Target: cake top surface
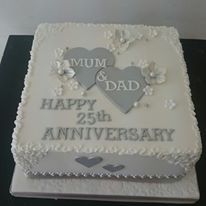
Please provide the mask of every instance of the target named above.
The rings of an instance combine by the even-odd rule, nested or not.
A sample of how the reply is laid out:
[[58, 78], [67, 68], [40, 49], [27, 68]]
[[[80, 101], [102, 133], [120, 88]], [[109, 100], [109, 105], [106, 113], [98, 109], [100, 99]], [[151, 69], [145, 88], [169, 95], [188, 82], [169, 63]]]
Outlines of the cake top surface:
[[28, 147], [50, 149], [61, 151], [67, 151], [74, 150], [78, 152], [114, 152], [131, 154], [138, 153], [142, 154], [165, 153], [187, 153], [191, 151], [198, 153], [201, 146], [200, 139], [189, 87], [189, 82], [178, 33], [173, 27], [152, 27], [141, 25], [107, 25], [64, 23], [66, 24], [41, 24], [35, 34], [29, 65], [28, 73], [25, 79], [25, 87], [22, 94], [22, 101], [18, 109], [14, 139], [15, 146], [21, 148]]

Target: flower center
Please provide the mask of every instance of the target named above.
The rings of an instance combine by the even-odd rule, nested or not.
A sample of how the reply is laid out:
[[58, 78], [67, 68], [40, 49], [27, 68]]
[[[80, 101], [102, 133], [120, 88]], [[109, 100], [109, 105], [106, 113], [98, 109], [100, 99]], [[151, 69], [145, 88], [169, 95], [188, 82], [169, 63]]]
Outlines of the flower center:
[[154, 72], [150, 72], [149, 76], [150, 74], [150, 77], [155, 77], [155, 73]]
[[63, 75], [65, 71], [62, 69], [58, 69], [58, 73], [59, 75]]

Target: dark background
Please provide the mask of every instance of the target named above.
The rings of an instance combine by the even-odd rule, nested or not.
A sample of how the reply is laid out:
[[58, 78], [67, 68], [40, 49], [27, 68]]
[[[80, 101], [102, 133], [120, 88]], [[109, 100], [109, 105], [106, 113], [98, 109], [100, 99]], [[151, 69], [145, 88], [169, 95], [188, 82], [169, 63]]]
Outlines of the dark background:
[[[33, 36], [10, 36], [8, 40], [0, 66], [0, 205], [10, 206], [17, 205], [21, 206], [34, 205], [77, 205], [104, 206], [102, 205], [120, 206], [147, 205], [151, 205], [151, 203], [130, 203], [108, 202], [87, 201], [81, 200], [57, 200], [43, 199], [21, 198], [17, 198], [10, 195], [9, 190], [14, 167], [14, 162], [10, 151], [12, 138], [12, 134], [14, 126], [14, 121], [16, 117], [16, 111], [24, 84], [24, 78], [27, 71], [28, 61], [30, 58], [30, 51], [33, 39]], [[205, 179], [206, 171], [206, 161], [204, 147], [205, 149], [206, 123], [206, 86], [205, 88], [206, 80], [206, 40], [180, 40], [183, 46], [184, 54], [188, 69], [192, 93], [192, 98], [194, 103], [203, 143], [203, 153], [200, 160], [197, 164], [197, 173], [201, 199], [194, 205], [203, 205], [206, 201], [206, 183]], [[153, 205], [165, 205], [157, 203]], [[173, 204], [166, 204], [171, 205]]]

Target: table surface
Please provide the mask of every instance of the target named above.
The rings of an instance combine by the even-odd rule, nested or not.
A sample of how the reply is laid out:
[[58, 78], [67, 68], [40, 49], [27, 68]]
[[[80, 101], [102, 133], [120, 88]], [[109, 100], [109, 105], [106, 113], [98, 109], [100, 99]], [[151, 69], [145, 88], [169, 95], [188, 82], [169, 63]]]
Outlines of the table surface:
[[[16, 112], [18, 104], [20, 101], [21, 92], [23, 88], [24, 78], [27, 71], [27, 67], [30, 56], [30, 51], [33, 39], [33, 36], [23, 35], [19, 36], [13, 35], [9, 37], [0, 66], [0, 142], [0, 204], [3, 205], [17, 205], [21, 206], [26, 205], [59, 205], [77, 204], [78, 205], [110, 205], [114, 206], [115, 205], [137, 205], [138, 203], [96, 202], [97, 201], [71, 200], [57, 200], [59, 201], [45, 199], [17, 198], [10, 195], [9, 190], [14, 167], [14, 163], [12, 155], [10, 151], [12, 138], [12, 134], [14, 126], [14, 121], [16, 117]], [[194, 205], [201, 205], [206, 202], [206, 183], [205, 179], [206, 165], [206, 157], [204, 149], [205, 148], [206, 126], [205, 124], [206, 120], [206, 110], [204, 107], [206, 104], [206, 94], [205, 90], [206, 76], [206, 41], [202, 40], [181, 40], [183, 47], [185, 59], [187, 64], [190, 81], [190, 85], [192, 93], [192, 98], [194, 103], [200, 130], [201, 132], [203, 147], [203, 153], [200, 160], [197, 164], [197, 173], [200, 191], [200, 200]], [[142, 205], [149, 205], [152, 203], [139, 203]]]

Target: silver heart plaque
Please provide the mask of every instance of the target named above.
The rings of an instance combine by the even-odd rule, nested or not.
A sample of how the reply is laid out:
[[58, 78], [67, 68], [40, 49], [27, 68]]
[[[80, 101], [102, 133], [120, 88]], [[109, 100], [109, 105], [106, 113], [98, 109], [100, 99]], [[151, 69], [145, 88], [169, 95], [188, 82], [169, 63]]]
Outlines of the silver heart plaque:
[[109, 66], [113, 66], [115, 62], [115, 58], [112, 52], [111, 52], [105, 48], [99, 47], [92, 50], [89, 50], [85, 48], [80, 47], [76, 47], [68, 50], [64, 53], [64, 59], [69, 61], [70, 67], [74, 69], [75, 71], [75, 76], [80, 85], [87, 89], [91, 88], [95, 83], [95, 79], [97, 72], [101, 69]]
[[125, 166], [123, 165], [115, 165], [110, 164], [103, 166], [103, 168], [110, 172], [116, 172], [121, 170], [125, 168]]
[[90, 157], [83, 156], [76, 158], [75, 161], [83, 165], [84, 166], [89, 168], [94, 166], [98, 164], [103, 161], [103, 158], [101, 157]]
[[96, 84], [99, 89], [104, 93], [107, 98], [117, 105], [120, 110], [124, 113], [126, 113], [133, 107], [134, 103], [138, 101], [143, 97], [144, 93], [143, 89], [145, 88], [147, 84], [144, 78], [141, 73], [141, 69], [137, 67], [133, 66], [130, 66], [126, 68], [121, 70], [117, 68], [112, 67], [104, 68], [97, 73], [96, 80]]

